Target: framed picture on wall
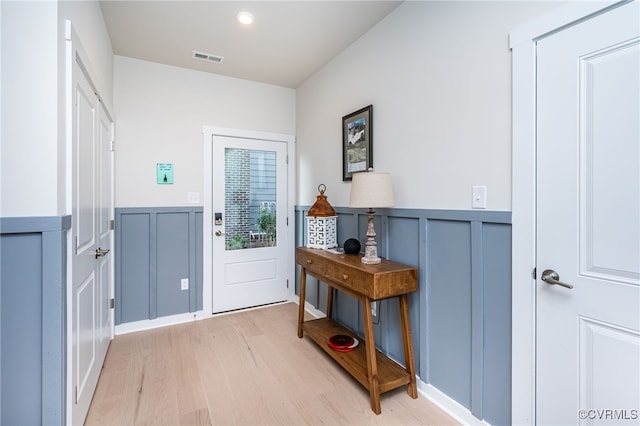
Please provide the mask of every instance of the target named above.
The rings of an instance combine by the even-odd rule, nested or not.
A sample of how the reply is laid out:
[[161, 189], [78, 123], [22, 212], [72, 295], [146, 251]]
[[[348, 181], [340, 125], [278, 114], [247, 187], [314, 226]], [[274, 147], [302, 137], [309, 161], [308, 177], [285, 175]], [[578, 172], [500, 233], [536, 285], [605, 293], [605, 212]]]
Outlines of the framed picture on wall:
[[373, 166], [372, 157], [372, 104], [342, 118], [343, 168], [343, 181], [350, 181], [354, 173], [366, 171]]

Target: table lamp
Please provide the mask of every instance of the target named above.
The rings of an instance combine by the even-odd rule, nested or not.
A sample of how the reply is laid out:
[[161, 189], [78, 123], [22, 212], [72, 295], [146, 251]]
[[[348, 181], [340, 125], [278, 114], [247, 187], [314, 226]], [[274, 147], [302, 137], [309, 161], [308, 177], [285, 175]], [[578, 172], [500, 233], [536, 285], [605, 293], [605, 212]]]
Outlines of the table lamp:
[[365, 253], [360, 262], [367, 264], [376, 264], [382, 261], [377, 255], [377, 244], [375, 240], [376, 233], [374, 227], [374, 213], [373, 208], [392, 207], [395, 203], [390, 174], [385, 172], [370, 172], [361, 172], [353, 174], [352, 179], [349, 207], [354, 208], [368, 208], [368, 216], [367, 239], [365, 246]]

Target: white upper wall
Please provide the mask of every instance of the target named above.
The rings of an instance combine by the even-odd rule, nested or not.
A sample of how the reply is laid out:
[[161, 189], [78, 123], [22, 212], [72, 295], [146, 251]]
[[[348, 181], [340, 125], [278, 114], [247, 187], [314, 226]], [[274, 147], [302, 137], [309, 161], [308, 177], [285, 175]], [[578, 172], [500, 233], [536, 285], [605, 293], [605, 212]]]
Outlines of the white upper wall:
[[0, 152], [1, 159], [0, 176], [0, 217], [52, 215], [58, 214], [57, 127], [57, 4], [50, 2], [11, 2], [1, 1], [0, 5], [2, 9], [1, 36], [2, 73], [1, 116], [2, 128]]
[[[119, 57], [115, 61], [97, 0], [81, 2], [0, 2], [2, 57], [2, 116], [0, 162], [0, 216], [40, 216], [66, 214], [66, 137], [64, 133], [64, 20], [70, 18], [87, 54], [97, 88], [116, 119], [116, 206], [177, 206], [187, 204], [187, 192], [202, 192], [203, 168], [201, 127], [207, 125], [282, 133], [297, 133], [298, 204], [313, 204], [319, 183], [326, 184], [329, 201], [336, 206], [347, 206], [350, 184], [342, 182], [341, 116], [373, 103], [373, 149], [375, 170], [392, 172], [398, 207], [470, 209], [472, 185], [486, 185], [489, 210], [511, 210], [511, 56], [508, 46], [508, 31], [556, 6], [549, 2], [406, 2], [297, 89], [293, 90]], [[175, 168], [175, 185], [155, 185], [155, 163], [172, 162]]]
[[[203, 202], [204, 150], [202, 129], [203, 125], [287, 134], [295, 134], [295, 90], [124, 57], [114, 56], [114, 97], [116, 116], [116, 207], [172, 207], [188, 205], [188, 192], [200, 192], [200, 206]], [[156, 163], [172, 163], [174, 167], [174, 185], [160, 185], [156, 183]]]
[[392, 173], [397, 208], [470, 209], [472, 185], [487, 185], [487, 209], [492, 210], [511, 210], [511, 54], [508, 42], [509, 31], [518, 25], [544, 13], [559, 4], [548, 2], [436, 2], [407, 1], [297, 89], [297, 204], [313, 205], [319, 183], [326, 184], [329, 202], [335, 206], [348, 206], [350, 183], [342, 181], [342, 117], [369, 104], [373, 104], [373, 169]]
[[97, 0], [80, 2], [76, 1], [4, 1], [0, 2], [1, 13], [2, 67], [0, 171], [0, 217], [67, 215], [67, 152], [65, 126], [65, 60], [64, 21], [69, 18], [83, 44], [93, 71], [96, 86], [107, 103], [112, 100], [112, 48]]

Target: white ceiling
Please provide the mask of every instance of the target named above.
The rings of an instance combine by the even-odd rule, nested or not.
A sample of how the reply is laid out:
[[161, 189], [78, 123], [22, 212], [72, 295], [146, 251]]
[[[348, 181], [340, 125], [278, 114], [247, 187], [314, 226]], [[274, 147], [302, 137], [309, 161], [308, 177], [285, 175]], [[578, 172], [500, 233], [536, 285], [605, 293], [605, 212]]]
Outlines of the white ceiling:
[[[313, 1], [309, 0], [285, 1], [170, 1], [158, 0], [154, 1], [100, 0], [103, 14], [111, 40], [114, 54], [286, 87], [295, 88], [396, 8], [402, 1], [361, 0], [353, 1]], [[224, 63], [218, 64], [192, 59], [193, 50], [224, 57]], [[236, 22], [235, 15], [241, 10], [249, 11], [256, 17], [255, 23], [249, 28]]]

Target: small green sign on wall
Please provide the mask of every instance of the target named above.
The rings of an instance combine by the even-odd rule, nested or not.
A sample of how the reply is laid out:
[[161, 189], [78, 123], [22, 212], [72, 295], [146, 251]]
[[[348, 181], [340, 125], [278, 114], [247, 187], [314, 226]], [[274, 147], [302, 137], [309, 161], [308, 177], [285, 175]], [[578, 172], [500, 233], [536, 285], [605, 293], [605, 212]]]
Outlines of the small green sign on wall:
[[174, 184], [174, 179], [173, 164], [169, 163], [157, 163], [157, 184]]

